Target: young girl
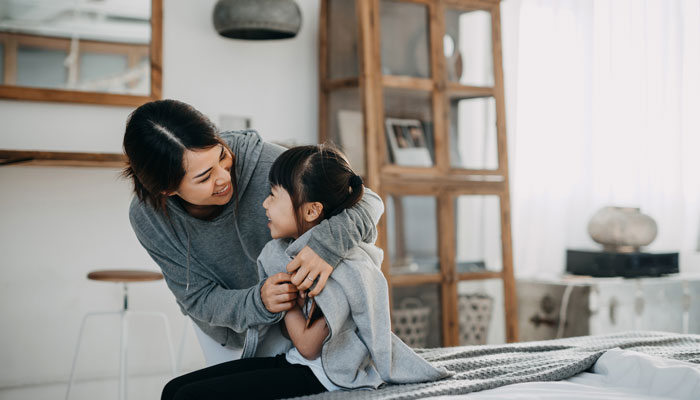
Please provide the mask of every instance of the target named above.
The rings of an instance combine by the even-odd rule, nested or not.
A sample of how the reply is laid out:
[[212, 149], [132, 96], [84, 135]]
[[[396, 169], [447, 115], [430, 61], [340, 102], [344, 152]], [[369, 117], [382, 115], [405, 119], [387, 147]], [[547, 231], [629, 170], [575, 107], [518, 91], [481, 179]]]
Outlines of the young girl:
[[[286, 313], [282, 322], [286, 336], [276, 334], [268, 326], [252, 327], [247, 334], [242, 359], [218, 365], [174, 379], [164, 388], [163, 399], [271, 398], [292, 397], [336, 390], [375, 389], [386, 383], [413, 383], [431, 381], [448, 376], [447, 371], [433, 367], [391, 333], [387, 284], [381, 271], [382, 251], [372, 244], [362, 243], [350, 251], [334, 271], [322, 292], [311, 299], [301, 291], [296, 306]], [[314, 226], [356, 204], [362, 196], [364, 190], [361, 178], [354, 173], [343, 155], [338, 151], [323, 145], [295, 147], [284, 152], [276, 159], [269, 172], [271, 192], [263, 203], [269, 221], [268, 226], [273, 240], [266, 245], [258, 258], [258, 268], [261, 279], [283, 272], [287, 264], [307, 244], [313, 233]], [[269, 354], [272, 348], [282, 352], [276, 357], [249, 358], [262, 352]]]

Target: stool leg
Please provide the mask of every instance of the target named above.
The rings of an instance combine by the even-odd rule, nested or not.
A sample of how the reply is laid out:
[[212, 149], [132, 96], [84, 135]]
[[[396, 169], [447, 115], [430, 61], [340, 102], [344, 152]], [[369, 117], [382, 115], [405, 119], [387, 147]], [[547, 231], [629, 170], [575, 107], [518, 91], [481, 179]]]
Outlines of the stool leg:
[[74, 380], [78, 357], [85, 325], [88, 318], [91, 317], [101, 315], [112, 315], [121, 313], [121, 311], [114, 312], [92, 312], [88, 313], [83, 317], [80, 328], [77, 342], [76, 347], [74, 354], [73, 361], [65, 398], [67, 400], [69, 399], [70, 394]]
[[128, 311], [124, 310], [121, 314], [121, 321], [122, 325], [120, 341], [120, 362], [119, 385], [119, 392], [118, 390], [120, 400], [125, 400], [127, 395], [126, 393], [127, 387], [126, 377], [127, 369], [127, 348], [128, 330], [127, 315]]
[[135, 314], [147, 316], [153, 316], [158, 318], [162, 320], [165, 328], [166, 337], [169, 354], [171, 370], [173, 377], [177, 376], [177, 371], [175, 362], [174, 351], [172, 340], [171, 332], [167, 317], [164, 313], [160, 312], [152, 311], [130, 311], [130, 313]]

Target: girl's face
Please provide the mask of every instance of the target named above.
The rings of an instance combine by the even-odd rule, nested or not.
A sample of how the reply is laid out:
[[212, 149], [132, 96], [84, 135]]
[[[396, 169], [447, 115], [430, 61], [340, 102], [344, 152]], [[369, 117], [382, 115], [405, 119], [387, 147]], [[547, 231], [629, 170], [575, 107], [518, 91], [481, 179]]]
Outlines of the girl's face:
[[273, 186], [270, 193], [263, 203], [269, 222], [268, 225], [272, 239], [287, 238], [298, 238], [298, 230], [295, 212], [291, 198], [288, 192], [280, 186]]
[[222, 145], [217, 145], [209, 149], [193, 151], [186, 149], [183, 157], [184, 165], [186, 172], [176, 192], [181, 198], [191, 204], [198, 205], [225, 205], [232, 199], [233, 191], [230, 172], [233, 164], [232, 154]]

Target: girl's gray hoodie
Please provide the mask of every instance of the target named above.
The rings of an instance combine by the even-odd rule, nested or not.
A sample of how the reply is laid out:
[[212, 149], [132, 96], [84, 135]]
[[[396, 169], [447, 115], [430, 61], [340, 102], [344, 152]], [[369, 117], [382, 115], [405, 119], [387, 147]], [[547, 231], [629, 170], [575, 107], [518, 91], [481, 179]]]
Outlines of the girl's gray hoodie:
[[[280, 320], [282, 315], [270, 313], [262, 303], [260, 290], [264, 282], [258, 279], [256, 260], [263, 247], [271, 239], [262, 202], [270, 192], [268, 172], [275, 159], [284, 151], [282, 147], [264, 142], [254, 130], [220, 134], [235, 156], [235, 172], [238, 186], [237, 205], [235, 195], [219, 216], [207, 222], [190, 216], [173, 197], [167, 201], [167, 215], [134, 198], [129, 209], [130, 222], [139, 241], [160, 268], [183, 313], [189, 316], [203, 331], [224, 346], [241, 348], [244, 343], [246, 330], [251, 326], [270, 324]], [[376, 234], [376, 224], [384, 210], [382, 200], [368, 189], [358, 205], [320, 224], [307, 245], [332, 266], [336, 266], [348, 251], [363, 241], [370, 241]]]
[[[337, 386], [347, 389], [377, 389], [386, 383], [395, 384], [418, 383], [437, 380], [452, 375], [447, 369], [435, 367], [423, 359], [391, 332], [388, 287], [381, 270], [382, 250], [371, 244], [361, 243], [351, 250], [331, 276], [323, 290], [315, 299], [324, 316], [329, 332], [321, 351], [321, 362], [327, 377]], [[269, 276], [284, 271], [286, 265], [308, 242], [315, 234], [315, 226], [293, 242], [280, 239], [272, 241], [265, 246], [258, 259], [258, 270], [261, 277]], [[267, 356], [286, 351], [293, 345], [290, 341], [279, 334], [275, 326], [262, 326], [250, 328], [242, 357]]]

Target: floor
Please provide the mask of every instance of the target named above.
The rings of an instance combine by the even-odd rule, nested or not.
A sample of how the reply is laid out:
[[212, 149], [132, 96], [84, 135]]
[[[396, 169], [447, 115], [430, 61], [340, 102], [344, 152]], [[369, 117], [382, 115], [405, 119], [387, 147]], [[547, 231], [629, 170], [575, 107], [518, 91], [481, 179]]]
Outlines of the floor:
[[[0, 389], [0, 400], [53, 400], [65, 398], [67, 386], [64, 382], [55, 384], [35, 385]], [[118, 379], [110, 379], [83, 381], [77, 381], [73, 386], [70, 397], [71, 400], [92, 400], [96, 399], [105, 400], [118, 400]], [[128, 400], [151, 400], [160, 398], [161, 391], [165, 384], [172, 378], [168, 375], [154, 375], [148, 376], [130, 377], [128, 381], [127, 396]]]

